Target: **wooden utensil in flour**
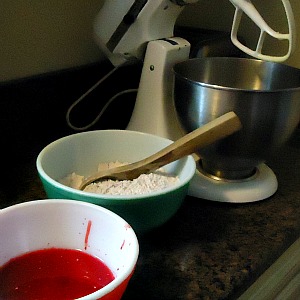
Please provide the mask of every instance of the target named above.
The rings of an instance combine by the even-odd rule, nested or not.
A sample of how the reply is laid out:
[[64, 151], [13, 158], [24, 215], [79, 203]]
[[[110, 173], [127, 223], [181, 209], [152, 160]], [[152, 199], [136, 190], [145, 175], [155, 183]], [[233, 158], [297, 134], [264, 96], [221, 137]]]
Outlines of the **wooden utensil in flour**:
[[185, 135], [153, 155], [134, 163], [98, 172], [84, 179], [80, 187], [81, 191], [89, 184], [93, 182], [105, 179], [122, 180], [131, 180], [136, 178], [142, 174], [146, 174], [183, 157], [192, 154], [199, 148], [204, 147], [241, 129], [242, 126], [238, 117], [234, 112], [229, 112]]

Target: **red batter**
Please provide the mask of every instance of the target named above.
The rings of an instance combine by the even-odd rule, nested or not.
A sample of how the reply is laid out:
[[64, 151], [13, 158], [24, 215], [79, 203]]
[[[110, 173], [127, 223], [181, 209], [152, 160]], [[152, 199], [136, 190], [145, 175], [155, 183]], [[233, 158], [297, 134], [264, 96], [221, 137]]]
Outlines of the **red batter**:
[[24, 299], [28, 300], [35, 299], [51, 300], [55, 299], [59, 300], [74, 299], [87, 295], [105, 286], [113, 280], [114, 276], [110, 270], [101, 260], [82, 251], [75, 250], [51, 248], [31, 252], [12, 259], [0, 268], [0, 299], [15, 300], [20, 299]]

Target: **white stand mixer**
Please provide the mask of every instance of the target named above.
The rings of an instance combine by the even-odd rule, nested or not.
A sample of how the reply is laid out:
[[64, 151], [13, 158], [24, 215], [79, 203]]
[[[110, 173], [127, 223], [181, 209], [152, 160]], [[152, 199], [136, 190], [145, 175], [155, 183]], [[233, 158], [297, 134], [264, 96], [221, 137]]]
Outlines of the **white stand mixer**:
[[[184, 5], [197, 2], [197, 0], [163, 0], [139, 1], [107, 0], [96, 19], [95, 26], [96, 41], [114, 65], [118, 65], [133, 57], [144, 60], [141, 78], [134, 110], [127, 129], [155, 134], [174, 140], [184, 135], [177, 119], [173, 101], [173, 79], [172, 68], [175, 63], [189, 59], [190, 44], [182, 38], [172, 37], [175, 22]], [[290, 32], [286, 34], [277, 33], [266, 24], [249, 0], [230, 0], [236, 8], [232, 29], [231, 39], [236, 46], [246, 53], [257, 58], [277, 62], [286, 60], [292, 52], [294, 45], [294, 20], [291, 7], [288, 0], [282, 0], [286, 13]], [[196, 197], [216, 201], [238, 203], [258, 201], [269, 197], [276, 192], [278, 186], [276, 176], [268, 166], [264, 164], [257, 167], [258, 171], [255, 178], [238, 182], [220, 181], [210, 178], [197, 171], [190, 185], [189, 195]], [[237, 37], [238, 27], [243, 13], [247, 14], [262, 31], [256, 49], [252, 50], [241, 44]], [[288, 40], [289, 46], [287, 54], [279, 57], [273, 57], [262, 54], [261, 50], [266, 33], [279, 40]], [[117, 13], [116, 18], [110, 16]]]

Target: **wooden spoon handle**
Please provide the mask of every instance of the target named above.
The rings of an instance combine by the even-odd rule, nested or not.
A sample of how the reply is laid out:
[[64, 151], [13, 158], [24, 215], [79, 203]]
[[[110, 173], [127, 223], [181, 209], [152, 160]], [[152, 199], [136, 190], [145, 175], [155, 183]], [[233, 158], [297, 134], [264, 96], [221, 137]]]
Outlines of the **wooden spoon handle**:
[[242, 126], [238, 117], [234, 112], [229, 112], [204, 125], [182, 137], [158, 152], [140, 161], [127, 165], [104, 171], [97, 172], [84, 180], [80, 188], [83, 189], [88, 184], [102, 178], [111, 178], [121, 180], [130, 180], [135, 178], [144, 173], [148, 173], [185, 156], [193, 153], [198, 149], [206, 146], [235, 132], [239, 130]]
[[161, 150], [145, 159], [132, 164], [132, 171], [135, 169], [140, 174], [149, 172], [183, 157], [194, 153], [197, 149], [202, 148], [239, 130], [242, 126], [240, 120], [234, 112], [229, 112], [187, 134]]

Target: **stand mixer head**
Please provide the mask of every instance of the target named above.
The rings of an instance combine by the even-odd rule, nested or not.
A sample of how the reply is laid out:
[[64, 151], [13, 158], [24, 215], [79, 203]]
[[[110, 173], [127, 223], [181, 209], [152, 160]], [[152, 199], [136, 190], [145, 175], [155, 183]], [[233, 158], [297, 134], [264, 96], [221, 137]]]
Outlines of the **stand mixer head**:
[[255, 174], [257, 166], [265, 162], [268, 157], [288, 140], [300, 121], [300, 70], [281, 64], [253, 59], [237, 58], [195, 58], [174, 65], [175, 80], [174, 89], [174, 103], [179, 120], [183, 128], [189, 132], [227, 112], [234, 111], [239, 117], [243, 126], [242, 130], [229, 137], [200, 150], [201, 165], [205, 173], [219, 179], [232, 180], [246, 180]]
[[[125, 0], [106, 0], [102, 8], [96, 17], [94, 25], [95, 40], [104, 53], [115, 66], [122, 64], [128, 60], [135, 59], [143, 59], [148, 42], [160, 39], [169, 38], [173, 37], [174, 26], [178, 17], [186, 5], [192, 5], [200, 0]], [[237, 48], [251, 56], [259, 59], [279, 62], [287, 59], [293, 51], [295, 46], [295, 24], [292, 10], [289, 0], [281, 0], [283, 6], [288, 27], [288, 33], [281, 33], [274, 30], [267, 24], [250, 0], [229, 0], [235, 8], [231, 32], [231, 41]], [[244, 14], [248, 16], [260, 30], [260, 35], [255, 49], [250, 49], [239, 40], [238, 33], [242, 18]], [[282, 41], [287, 42], [288, 48], [285, 55], [271, 56], [263, 53], [263, 45], [267, 36]]]

